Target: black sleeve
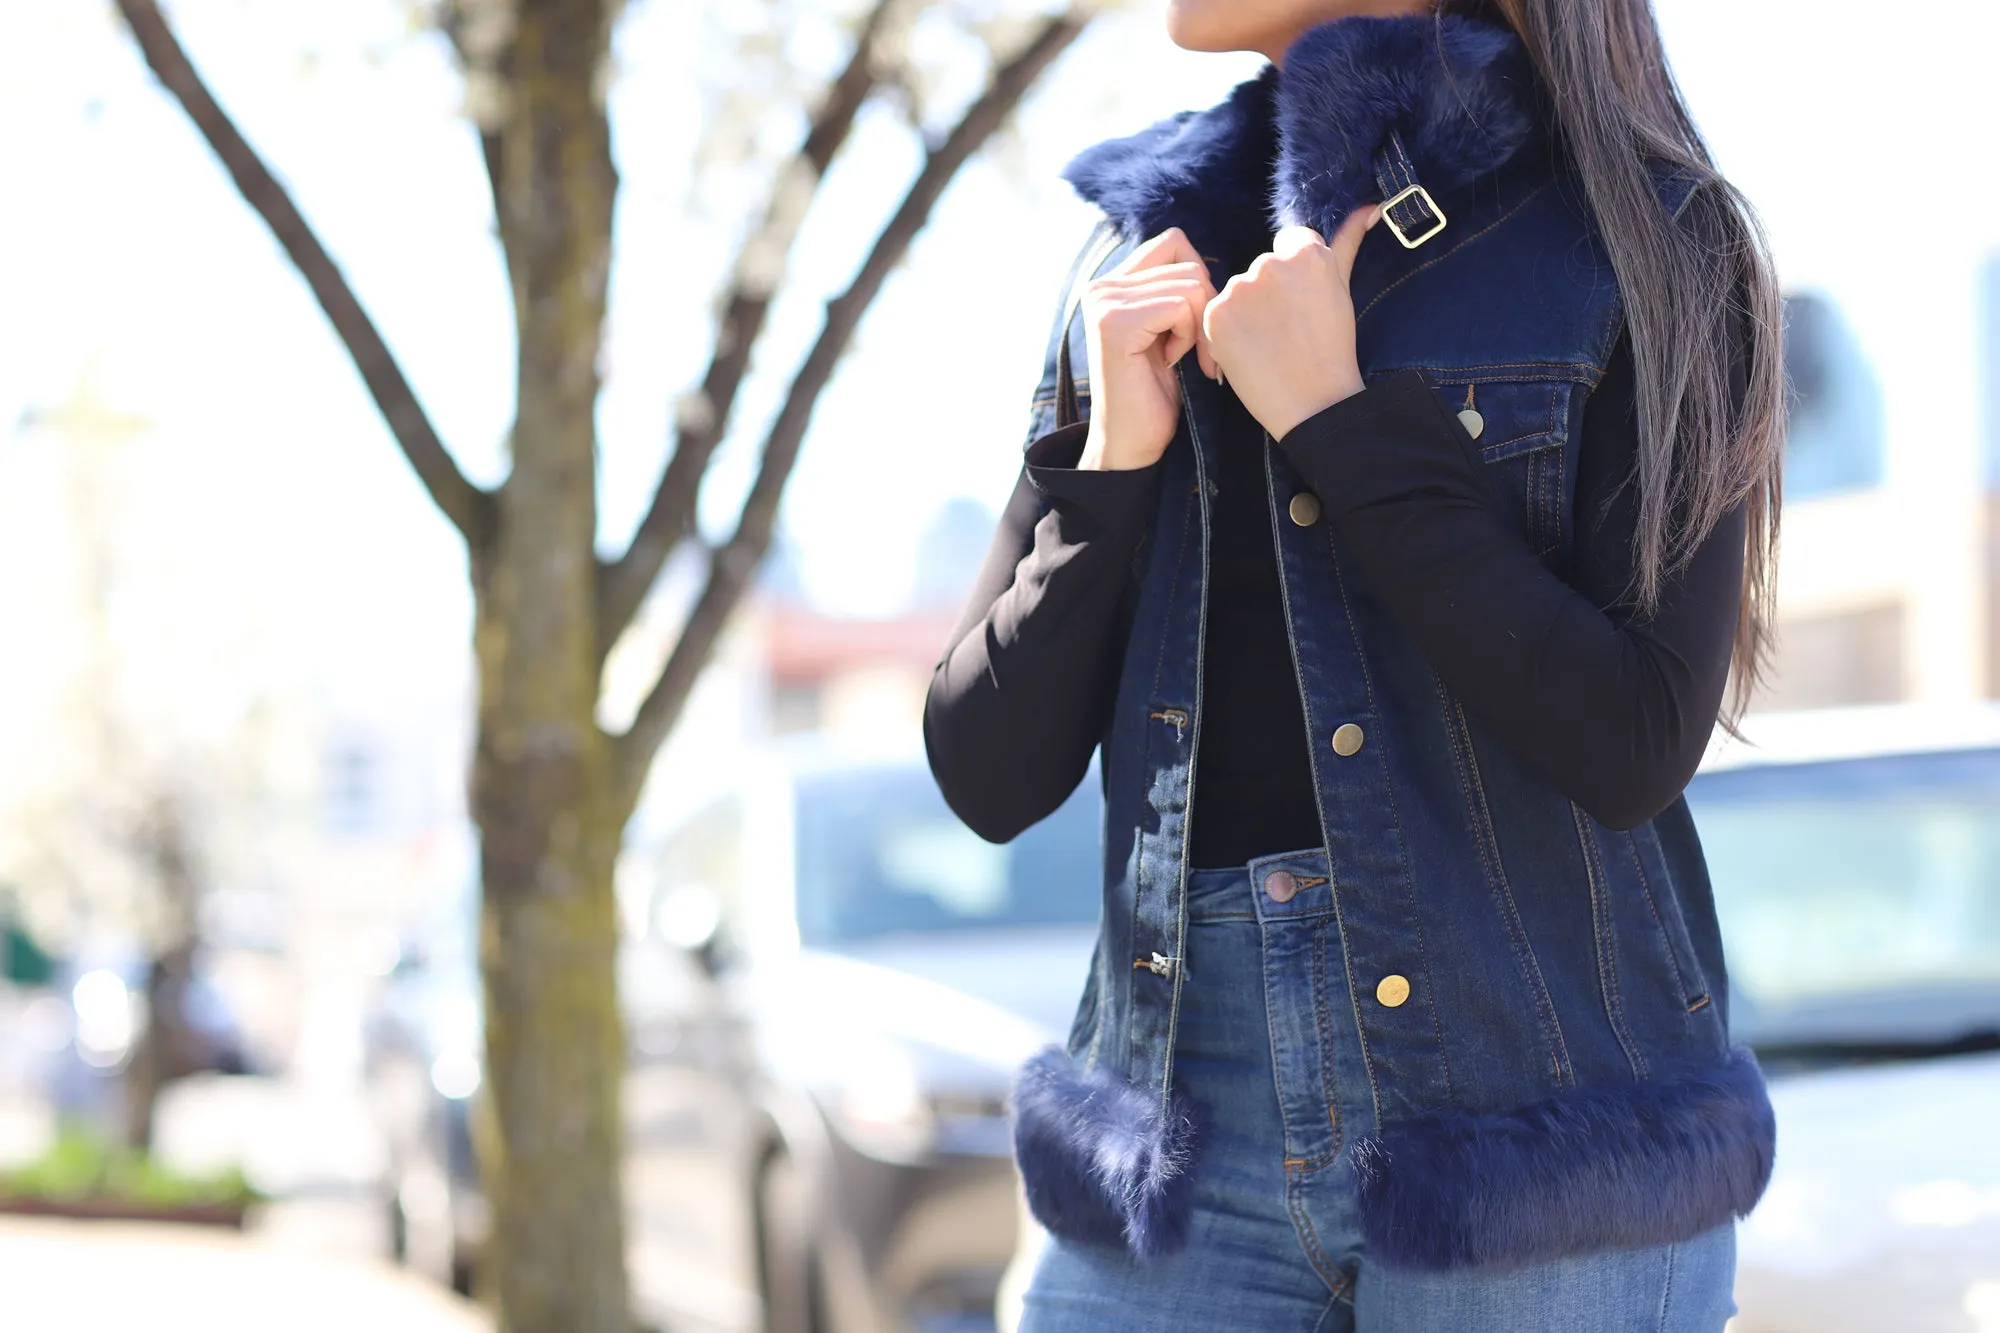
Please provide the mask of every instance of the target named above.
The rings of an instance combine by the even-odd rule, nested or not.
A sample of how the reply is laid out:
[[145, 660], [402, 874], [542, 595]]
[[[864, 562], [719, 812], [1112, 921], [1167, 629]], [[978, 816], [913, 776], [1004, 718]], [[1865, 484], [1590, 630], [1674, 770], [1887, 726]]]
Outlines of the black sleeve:
[[931, 768], [947, 803], [971, 829], [993, 842], [1007, 841], [1056, 809], [1081, 781], [1104, 728], [1115, 690], [1130, 613], [1127, 595], [1135, 555], [1157, 498], [1159, 465], [1131, 471], [1077, 471], [1086, 426], [1080, 424], [1055, 431], [1032, 444], [965, 610], [930, 684], [924, 712], [924, 735]]
[[1281, 445], [1360, 556], [1366, 575], [1448, 686], [1503, 742], [1600, 822], [1615, 828], [1636, 826], [1672, 803], [1692, 776], [1709, 741], [1727, 682], [1740, 602], [1746, 523], [1742, 505], [1730, 512], [1665, 586], [1656, 613], [1641, 618], [1632, 603], [1637, 502], [1632, 477], [1638, 442], [1632, 358], [1622, 342], [1583, 415], [1575, 506], [1576, 542], [1568, 583], [1551, 572], [1494, 510], [1484, 461], [1420, 371], [1401, 372], [1325, 410], [1287, 434]]

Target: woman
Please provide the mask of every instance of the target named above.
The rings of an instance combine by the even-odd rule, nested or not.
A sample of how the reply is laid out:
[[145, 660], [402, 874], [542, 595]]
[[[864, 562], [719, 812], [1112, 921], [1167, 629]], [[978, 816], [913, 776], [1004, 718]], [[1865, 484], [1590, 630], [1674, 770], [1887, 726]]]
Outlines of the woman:
[[1645, 0], [1175, 0], [1169, 30], [1183, 47], [1262, 51], [1273, 64], [1219, 106], [1086, 151], [1065, 174], [1106, 216], [1053, 337], [1023, 474], [926, 706], [926, 740], [942, 791], [973, 829], [1003, 841], [1058, 806], [1100, 752], [1106, 804], [1103, 917], [1096, 957], [1067, 1047], [1032, 1061], [1016, 1087], [1016, 1145], [1032, 1211], [1054, 1237], [1027, 1293], [1028, 1333], [1131, 1329], [1719, 1329], [1732, 1309], [1733, 1223], [1761, 1194], [1774, 1150], [1771, 1112], [1754, 1060], [1727, 1042], [1724, 966], [1700, 848], [1681, 797], [1734, 680], [1737, 705], [1755, 682], [1775, 537], [1781, 386], [1774, 282], [1754, 222], [1712, 164], [1667, 72]]

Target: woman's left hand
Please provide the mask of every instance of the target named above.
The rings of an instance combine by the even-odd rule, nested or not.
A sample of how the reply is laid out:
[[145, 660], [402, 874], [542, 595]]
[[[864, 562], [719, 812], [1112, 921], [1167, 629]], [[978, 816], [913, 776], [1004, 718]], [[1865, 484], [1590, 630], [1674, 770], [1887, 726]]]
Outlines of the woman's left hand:
[[1209, 351], [1244, 405], [1274, 439], [1281, 439], [1302, 421], [1363, 388], [1355, 347], [1355, 317], [1350, 290], [1352, 268], [1362, 237], [1381, 215], [1377, 205], [1351, 213], [1327, 243], [1310, 227], [1290, 225], [1276, 235], [1271, 253], [1260, 255], [1245, 272], [1234, 276], [1205, 308], [1203, 326]]

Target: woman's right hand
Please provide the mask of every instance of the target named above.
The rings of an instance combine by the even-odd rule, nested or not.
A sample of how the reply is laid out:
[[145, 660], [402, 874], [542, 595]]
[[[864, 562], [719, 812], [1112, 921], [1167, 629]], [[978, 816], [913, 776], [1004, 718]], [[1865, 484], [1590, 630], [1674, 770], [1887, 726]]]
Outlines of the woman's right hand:
[[1175, 227], [1145, 242], [1109, 273], [1088, 283], [1080, 304], [1086, 323], [1092, 407], [1079, 469], [1120, 470], [1148, 467], [1160, 458], [1175, 433], [1180, 409], [1180, 391], [1174, 365], [1193, 349], [1204, 374], [1214, 379], [1216, 372], [1202, 328], [1202, 314], [1216, 293], [1205, 263], [1181, 230]]

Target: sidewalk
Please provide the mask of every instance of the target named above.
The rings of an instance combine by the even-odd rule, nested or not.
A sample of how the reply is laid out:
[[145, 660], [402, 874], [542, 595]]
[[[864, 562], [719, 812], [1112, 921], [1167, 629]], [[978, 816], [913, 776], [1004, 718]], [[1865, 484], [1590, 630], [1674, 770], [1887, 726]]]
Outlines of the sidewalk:
[[382, 1262], [312, 1253], [252, 1236], [203, 1228], [54, 1221], [0, 1217], [0, 1327], [12, 1333], [121, 1333], [125, 1330], [199, 1330], [203, 1333], [404, 1333], [492, 1333], [492, 1322], [477, 1308], [430, 1283]]

